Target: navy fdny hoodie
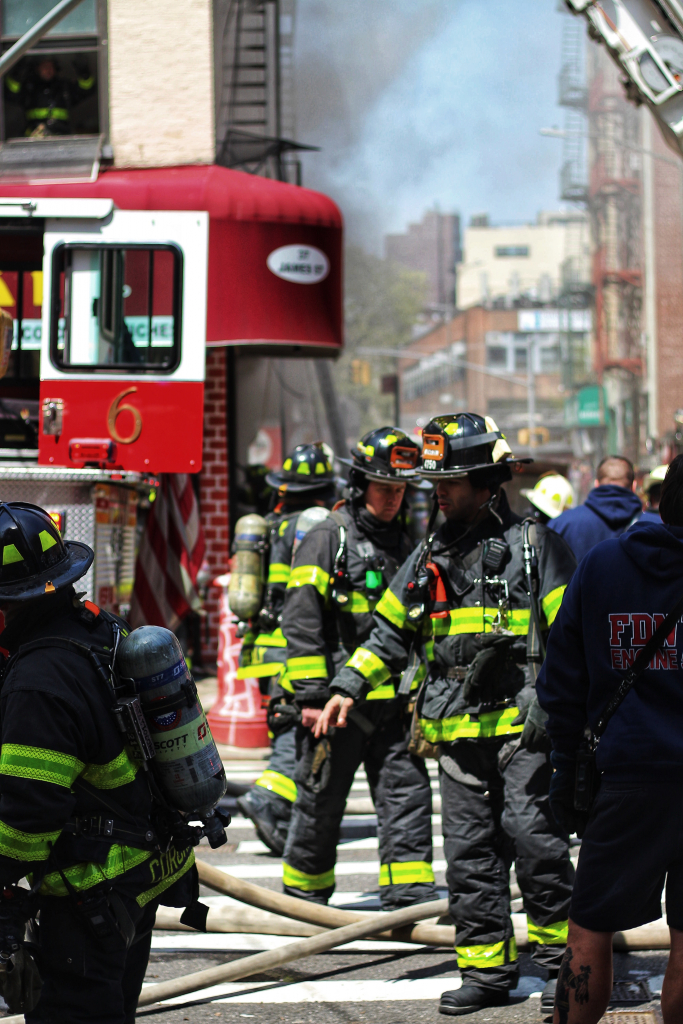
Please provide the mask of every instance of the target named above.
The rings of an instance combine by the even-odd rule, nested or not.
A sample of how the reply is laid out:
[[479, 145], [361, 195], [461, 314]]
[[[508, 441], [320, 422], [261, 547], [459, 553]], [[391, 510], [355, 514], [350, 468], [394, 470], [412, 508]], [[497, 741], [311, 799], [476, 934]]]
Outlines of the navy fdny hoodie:
[[621, 486], [610, 484], [603, 484], [593, 489], [589, 494], [584, 504], [568, 510], [547, 524], [548, 529], [558, 532], [570, 547], [578, 562], [597, 544], [612, 537], [621, 535], [641, 513], [642, 509], [640, 501], [633, 492]]
[[[579, 748], [587, 721], [593, 730], [623, 676], [651, 635], [683, 595], [683, 528], [651, 523], [594, 547], [580, 564], [569, 585], [549, 637], [546, 658], [537, 681], [538, 700], [549, 715], [547, 728], [556, 751], [571, 755]], [[656, 778], [683, 779], [683, 621], [679, 621], [606, 727], [597, 752], [598, 769], [614, 777], [636, 781]]]

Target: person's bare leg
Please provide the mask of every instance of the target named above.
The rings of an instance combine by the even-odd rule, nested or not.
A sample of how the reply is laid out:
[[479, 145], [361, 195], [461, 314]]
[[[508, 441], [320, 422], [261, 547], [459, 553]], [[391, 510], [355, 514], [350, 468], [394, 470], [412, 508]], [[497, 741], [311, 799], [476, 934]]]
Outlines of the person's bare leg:
[[679, 1024], [683, 1017], [683, 932], [670, 927], [671, 945], [669, 959], [663, 984], [661, 1000], [662, 1012], [665, 1024]]
[[582, 928], [570, 919], [569, 923], [567, 947], [560, 970], [558, 979], [553, 1024], [597, 1024], [606, 1010], [612, 990], [612, 932], [595, 932]]

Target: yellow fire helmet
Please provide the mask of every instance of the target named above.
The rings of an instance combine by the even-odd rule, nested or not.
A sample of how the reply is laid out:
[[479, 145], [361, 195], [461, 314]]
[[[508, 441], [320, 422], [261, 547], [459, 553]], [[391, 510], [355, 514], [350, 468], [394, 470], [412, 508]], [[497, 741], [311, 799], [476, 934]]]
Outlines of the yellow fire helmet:
[[648, 496], [652, 487], [663, 483], [665, 477], [668, 469], [668, 464], [662, 464], [653, 469], [644, 479], [642, 487], [644, 493]]
[[553, 519], [558, 517], [564, 511], [575, 506], [575, 495], [571, 484], [565, 477], [558, 473], [550, 473], [546, 474], [540, 478], [533, 489], [522, 489], [521, 494], [525, 496], [534, 507], [544, 514]]

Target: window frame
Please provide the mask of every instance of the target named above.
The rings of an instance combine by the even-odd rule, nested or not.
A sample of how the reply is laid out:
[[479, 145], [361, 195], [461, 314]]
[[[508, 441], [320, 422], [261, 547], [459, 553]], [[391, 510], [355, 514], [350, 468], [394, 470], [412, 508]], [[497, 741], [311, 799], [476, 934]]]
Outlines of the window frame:
[[[54, 247], [51, 258], [50, 329], [49, 349], [51, 362], [55, 369], [64, 374], [80, 373], [92, 375], [169, 376], [177, 370], [182, 361], [182, 328], [183, 252], [180, 246], [173, 242], [96, 242], [75, 241], [60, 243]], [[63, 265], [63, 253], [76, 250], [140, 250], [171, 251], [174, 255], [174, 292], [173, 311], [174, 321], [173, 344], [176, 356], [168, 366], [152, 365], [145, 366], [137, 363], [97, 364], [81, 364], [60, 362], [58, 345], [59, 337], [60, 290], [58, 284]], [[65, 308], [65, 323], [69, 319]]]

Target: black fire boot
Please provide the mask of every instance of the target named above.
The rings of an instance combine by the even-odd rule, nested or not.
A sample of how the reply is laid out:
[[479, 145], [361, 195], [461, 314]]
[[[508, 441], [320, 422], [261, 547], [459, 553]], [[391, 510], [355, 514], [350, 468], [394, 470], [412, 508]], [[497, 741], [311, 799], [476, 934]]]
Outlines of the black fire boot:
[[253, 789], [237, 799], [237, 805], [244, 816], [252, 820], [259, 838], [268, 848], [271, 852], [278, 856], [282, 856], [287, 835], [288, 822], [277, 815], [277, 811], [270, 799], [260, 799]]
[[541, 994], [541, 1010], [542, 1014], [551, 1014], [554, 1009], [558, 972], [550, 972], [550, 976]]
[[465, 984], [459, 989], [444, 992], [441, 996], [439, 1012], [448, 1015], [464, 1015], [476, 1012], [487, 1007], [495, 1007], [507, 1005], [509, 1001], [509, 990], [486, 988], [471, 984]]

